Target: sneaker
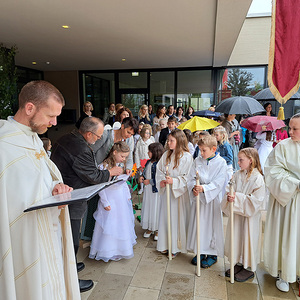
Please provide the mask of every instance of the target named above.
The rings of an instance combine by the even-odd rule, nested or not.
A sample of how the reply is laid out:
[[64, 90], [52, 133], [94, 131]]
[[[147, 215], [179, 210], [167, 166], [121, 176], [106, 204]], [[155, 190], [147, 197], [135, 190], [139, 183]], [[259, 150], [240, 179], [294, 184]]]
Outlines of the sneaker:
[[284, 292], [288, 292], [289, 290], [289, 283], [285, 281], [280, 278], [276, 281], [276, 286], [280, 291]]
[[148, 233], [148, 231], [146, 231], [143, 236], [145, 237], [143, 238], [149, 238], [153, 232]]
[[207, 255], [207, 258], [202, 260], [201, 263], [201, 267], [207, 269], [205, 268], [210, 268], [211, 266], [217, 262], [217, 256], [213, 255]]
[[[192, 260], [191, 262], [193, 265], [197, 265], [197, 254]], [[202, 255], [204, 254], [200, 255], [200, 264], [206, 257], [206, 255]]]

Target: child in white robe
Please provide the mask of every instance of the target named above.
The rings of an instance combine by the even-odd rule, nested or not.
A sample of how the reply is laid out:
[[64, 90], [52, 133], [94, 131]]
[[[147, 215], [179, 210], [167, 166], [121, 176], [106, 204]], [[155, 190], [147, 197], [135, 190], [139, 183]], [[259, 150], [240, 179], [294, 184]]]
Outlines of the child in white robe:
[[[218, 154], [216, 154], [217, 142], [215, 137], [209, 135], [203, 137], [198, 141], [198, 145], [201, 155], [195, 159], [188, 181], [188, 188], [190, 192], [190, 196], [192, 201], [191, 214], [188, 231], [188, 250], [197, 253], [197, 231], [196, 208], [196, 198], [199, 193], [200, 197], [200, 250], [201, 268], [208, 268], [217, 262], [217, 256], [224, 257], [224, 244], [223, 225], [222, 214], [220, 205], [224, 191], [224, 187], [226, 183], [227, 175], [227, 168], [226, 161]], [[196, 185], [196, 172], [198, 172], [200, 185]], [[197, 265], [197, 255], [192, 260], [192, 264]]]
[[257, 149], [260, 161], [261, 168], [264, 173], [264, 166], [267, 158], [270, 153], [273, 149], [273, 142], [276, 140], [275, 135], [272, 131], [266, 131], [264, 132], [258, 132], [256, 135], [257, 142], [256, 143], [254, 147]]
[[[114, 184], [99, 192], [100, 199], [99, 200], [97, 209], [93, 216], [96, 221], [91, 244], [89, 257], [98, 260], [102, 260], [106, 262], [110, 260], [119, 260], [123, 258], [128, 259], [133, 257], [133, 247], [136, 243], [136, 235], [134, 229], [134, 218], [130, 191], [127, 183], [123, 181], [123, 182]], [[99, 168], [106, 169], [110, 169], [118, 164], [124, 164], [129, 154], [130, 148], [125, 142], [121, 141], [114, 144], [107, 158]]]
[[[174, 258], [179, 252], [186, 253], [187, 230], [190, 210], [190, 204], [187, 186], [187, 179], [193, 160], [187, 145], [187, 140], [182, 130], [174, 129], [169, 135], [167, 141], [168, 150], [163, 155], [157, 165], [156, 177], [157, 187], [159, 191], [161, 199], [161, 206], [158, 229], [158, 237], [157, 250], [165, 254], [171, 251]], [[172, 242], [171, 249], [168, 249], [167, 201], [166, 185], [169, 184], [170, 190], [171, 231]]]
[[264, 264], [266, 269], [272, 276], [276, 277], [279, 272], [279, 277], [276, 282], [276, 286], [280, 291], [289, 292], [289, 283], [296, 282], [296, 276], [300, 276], [300, 166], [300, 114], [296, 114], [291, 119], [289, 123], [289, 130], [290, 138], [283, 140], [273, 149], [268, 158], [265, 165], [265, 175], [266, 185], [270, 192], [270, 197], [268, 207], [264, 237]]
[[[147, 160], [149, 159], [148, 152], [148, 147], [150, 144], [155, 142], [153, 135], [152, 137], [152, 132], [151, 125], [149, 124], [144, 124], [142, 128], [140, 133], [140, 137], [136, 145], [135, 153], [134, 154], [134, 158], [136, 165], [139, 170], [140, 174], [142, 173], [143, 169], [141, 165], [141, 160]], [[140, 182], [140, 188], [138, 192], [140, 194], [144, 193], [143, 192], [144, 184]]]
[[139, 181], [145, 185], [144, 189], [142, 207], [141, 212], [141, 224], [142, 228], [147, 230], [144, 234], [144, 238], [149, 238], [155, 231], [154, 240], [158, 240], [158, 221], [160, 205], [160, 197], [156, 185], [156, 177], [155, 179], [157, 162], [159, 161], [164, 151], [163, 147], [158, 141], [157, 143], [153, 143], [148, 146], [148, 154], [150, 159], [146, 162], [145, 168], [141, 177]]
[[[260, 261], [260, 234], [261, 230], [260, 226], [261, 212], [265, 207], [266, 191], [263, 175], [261, 168], [257, 150], [253, 148], [243, 148], [238, 154], [238, 162], [240, 169], [233, 176], [233, 183], [234, 197], [228, 193], [225, 195], [221, 205], [224, 213], [230, 217], [230, 202], [233, 202], [234, 220], [234, 275], [235, 281], [242, 282], [254, 277], [257, 265]], [[228, 224], [227, 229], [225, 245], [225, 254], [229, 260], [231, 251], [230, 247], [231, 235], [230, 227]], [[230, 270], [226, 270], [225, 276], [230, 277]], [[230, 218], [227, 223], [230, 224]], [[227, 191], [230, 189], [227, 186]]]

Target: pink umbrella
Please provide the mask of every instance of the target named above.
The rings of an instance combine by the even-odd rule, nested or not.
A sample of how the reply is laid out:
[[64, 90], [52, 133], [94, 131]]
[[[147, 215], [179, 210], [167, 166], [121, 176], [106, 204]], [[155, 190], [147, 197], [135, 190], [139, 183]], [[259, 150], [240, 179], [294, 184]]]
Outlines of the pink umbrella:
[[275, 131], [273, 130], [279, 129], [286, 126], [284, 122], [282, 120], [278, 120], [277, 117], [266, 116], [265, 115], [261, 115], [257, 116], [249, 117], [241, 122], [241, 126], [254, 132], [269, 131]]

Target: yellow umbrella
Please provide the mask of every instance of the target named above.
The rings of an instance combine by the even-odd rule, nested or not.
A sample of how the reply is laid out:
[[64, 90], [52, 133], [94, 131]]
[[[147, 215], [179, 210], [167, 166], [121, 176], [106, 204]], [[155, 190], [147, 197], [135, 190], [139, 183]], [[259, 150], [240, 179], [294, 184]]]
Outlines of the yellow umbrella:
[[219, 123], [211, 119], [209, 119], [207, 118], [194, 116], [194, 117], [187, 121], [179, 125], [177, 128], [182, 130], [184, 129], [188, 129], [192, 131], [193, 132], [201, 130], [205, 130], [217, 127], [219, 125], [221, 125]]

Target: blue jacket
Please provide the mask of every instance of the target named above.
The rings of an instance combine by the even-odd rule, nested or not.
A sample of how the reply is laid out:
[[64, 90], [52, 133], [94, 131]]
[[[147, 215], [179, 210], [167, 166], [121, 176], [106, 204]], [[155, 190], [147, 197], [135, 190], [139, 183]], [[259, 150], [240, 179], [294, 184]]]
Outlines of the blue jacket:
[[[156, 187], [156, 178], [155, 180], [156, 170], [157, 162], [155, 162], [152, 164], [151, 171], [151, 176], [150, 183], [152, 186], [152, 191], [153, 193], [157, 193], [158, 191]], [[146, 179], [147, 179], [145, 175], [146, 169], [148, 165], [151, 161], [152, 160], [148, 160], [145, 165], [144, 172], [143, 170], [142, 176]]]
[[233, 163], [233, 150], [231, 145], [227, 142], [226, 142], [223, 144], [218, 146], [217, 150], [222, 158], [223, 157], [226, 161], [227, 165], [232, 165]]

